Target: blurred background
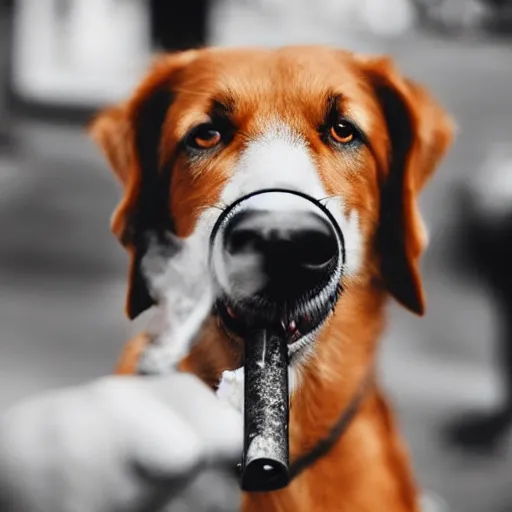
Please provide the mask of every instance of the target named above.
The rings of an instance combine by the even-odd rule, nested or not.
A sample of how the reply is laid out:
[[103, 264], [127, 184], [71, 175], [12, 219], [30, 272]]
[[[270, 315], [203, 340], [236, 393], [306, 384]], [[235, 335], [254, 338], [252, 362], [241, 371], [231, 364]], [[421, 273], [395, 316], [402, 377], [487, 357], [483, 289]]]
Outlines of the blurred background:
[[[429, 304], [427, 317], [418, 319], [392, 304], [390, 325], [381, 350], [382, 378], [394, 403], [411, 451], [419, 482], [439, 511], [474, 512], [512, 512], [512, 455], [509, 442], [512, 423], [512, 279], [507, 268], [512, 256], [512, 8], [511, 0], [162, 0], [0, 0], [0, 410], [17, 399], [40, 390], [74, 384], [111, 372], [122, 345], [138, 326], [127, 323], [123, 311], [128, 259], [109, 231], [109, 217], [121, 195], [118, 185], [83, 129], [94, 110], [126, 96], [135, 87], [153, 52], [204, 45], [272, 45], [319, 42], [366, 52], [391, 54], [406, 74], [426, 84], [456, 119], [459, 129], [456, 144], [422, 198], [422, 208], [431, 232], [431, 244], [422, 264]], [[179, 510], [199, 510], [200, 491], [191, 504], [185, 500]]]

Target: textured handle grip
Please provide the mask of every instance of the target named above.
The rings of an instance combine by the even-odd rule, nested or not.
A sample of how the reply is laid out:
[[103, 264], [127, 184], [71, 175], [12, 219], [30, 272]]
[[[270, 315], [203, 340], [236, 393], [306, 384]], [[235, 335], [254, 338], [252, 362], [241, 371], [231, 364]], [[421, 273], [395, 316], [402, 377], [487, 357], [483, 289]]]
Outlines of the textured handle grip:
[[289, 482], [289, 431], [288, 353], [284, 336], [262, 329], [247, 337], [245, 344], [245, 360], [244, 371], [245, 375], [244, 436], [244, 451], [242, 465], [242, 479], [241, 486], [244, 491], [261, 492], [276, 490], [285, 487]]

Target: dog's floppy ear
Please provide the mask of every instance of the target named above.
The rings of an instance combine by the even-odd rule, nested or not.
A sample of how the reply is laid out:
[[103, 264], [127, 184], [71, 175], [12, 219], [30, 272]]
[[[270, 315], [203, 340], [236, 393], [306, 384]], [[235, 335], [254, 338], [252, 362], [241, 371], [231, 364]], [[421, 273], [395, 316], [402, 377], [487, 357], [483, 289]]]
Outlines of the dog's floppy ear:
[[172, 163], [162, 165], [161, 144], [163, 126], [173, 99], [172, 86], [177, 71], [181, 69], [195, 57], [195, 51], [188, 51], [160, 58], [131, 98], [126, 103], [106, 109], [97, 116], [90, 126], [90, 133], [101, 148], [124, 189], [123, 198], [112, 216], [111, 227], [113, 232], [128, 251], [131, 259], [126, 311], [129, 318], [133, 319], [154, 304], [140, 266], [146, 252], [150, 235], [165, 239], [164, 232], [173, 230], [169, 201]]
[[435, 170], [451, 144], [455, 128], [450, 117], [424, 89], [412, 81], [402, 77], [389, 58], [369, 58], [364, 61], [365, 69], [379, 100], [388, 129], [390, 141], [388, 168], [382, 179], [381, 214], [377, 240], [381, 263], [382, 273], [389, 291], [402, 305], [421, 316], [425, 310], [425, 297], [419, 267], [420, 256], [427, 244], [428, 238], [418, 206], [418, 195]]

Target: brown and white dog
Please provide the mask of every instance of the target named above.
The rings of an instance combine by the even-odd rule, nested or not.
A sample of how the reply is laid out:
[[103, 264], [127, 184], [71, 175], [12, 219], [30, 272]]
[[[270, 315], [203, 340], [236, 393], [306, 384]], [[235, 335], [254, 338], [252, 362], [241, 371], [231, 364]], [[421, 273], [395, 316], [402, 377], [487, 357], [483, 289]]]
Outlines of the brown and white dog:
[[[127, 309], [130, 319], [157, 303], [159, 286], [151, 282], [146, 257], [153, 251], [173, 258], [172, 242], [166, 255], [166, 233], [191, 243], [183, 267], [199, 268], [206, 257], [211, 229], [224, 208], [248, 194], [267, 188], [289, 189], [307, 194], [325, 205], [341, 227], [345, 241], [345, 257], [335, 311], [328, 310], [318, 326], [308, 325], [308, 315], [295, 319], [294, 329], [299, 332], [290, 348], [293, 378], [290, 417], [290, 451], [292, 460], [311, 449], [331, 429], [356, 394], [365, 375], [371, 372], [384, 322], [386, 300], [390, 294], [413, 313], [424, 314], [425, 300], [418, 262], [428, 240], [418, 208], [418, 195], [452, 142], [452, 121], [423, 88], [401, 76], [388, 58], [362, 56], [332, 48], [315, 46], [274, 49], [196, 49], [159, 58], [130, 101], [99, 114], [91, 130], [123, 185], [124, 197], [113, 217], [113, 231], [132, 256]], [[374, 378], [354, 419], [330, 451], [281, 491], [243, 495], [242, 511], [327, 511], [410, 512], [420, 510], [409, 462], [387, 404]], [[192, 351], [181, 360], [181, 369], [196, 373], [214, 388], [218, 385], [222, 372], [240, 367], [241, 347], [226, 325], [210, 312], [207, 282], [194, 298], [204, 300], [207, 319]], [[129, 343], [119, 362], [118, 373], [135, 373], [151, 337], [143, 333]], [[283, 203], [269, 201], [267, 210], [284, 208]], [[309, 251], [313, 253], [323, 245], [312, 243]], [[301, 338], [301, 331], [314, 333]], [[257, 243], [248, 248], [257, 252]], [[296, 229], [300, 230], [300, 212]]]

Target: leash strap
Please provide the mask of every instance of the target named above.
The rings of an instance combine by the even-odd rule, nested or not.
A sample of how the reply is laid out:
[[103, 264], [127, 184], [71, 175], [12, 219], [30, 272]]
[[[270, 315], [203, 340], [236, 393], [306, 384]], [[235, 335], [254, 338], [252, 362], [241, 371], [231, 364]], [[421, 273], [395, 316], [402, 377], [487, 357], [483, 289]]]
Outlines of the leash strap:
[[290, 480], [294, 479], [302, 473], [306, 469], [311, 466], [327, 454], [345, 432], [358, 411], [373, 382], [373, 365], [364, 377], [356, 393], [353, 397], [346, 409], [344, 409], [338, 420], [331, 429], [328, 435], [322, 439], [309, 451], [294, 461], [290, 467]]

